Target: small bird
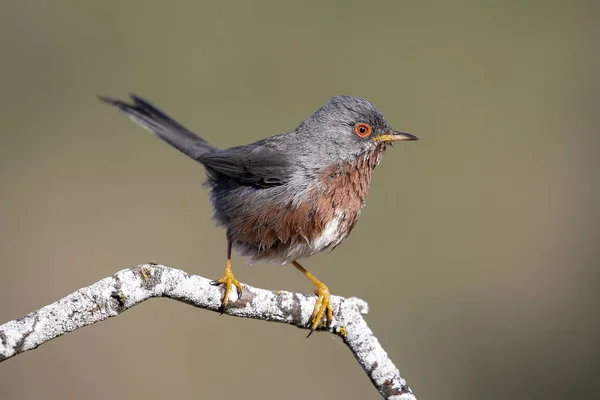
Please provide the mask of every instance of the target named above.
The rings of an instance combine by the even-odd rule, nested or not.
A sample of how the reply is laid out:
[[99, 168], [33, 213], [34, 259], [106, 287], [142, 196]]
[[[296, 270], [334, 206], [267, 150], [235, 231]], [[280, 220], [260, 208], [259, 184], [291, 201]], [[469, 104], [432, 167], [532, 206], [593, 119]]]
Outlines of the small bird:
[[222, 308], [227, 307], [232, 286], [242, 297], [242, 286], [233, 274], [230, 261], [232, 249], [252, 262], [266, 262], [280, 264], [291, 264], [305, 275], [314, 285], [317, 298], [311, 318], [309, 335], [319, 327], [330, 325], [332, 318], [329, 288], [300, 265], [298, 261], [326, 249], [334, 249], [346, 239], [354, 227], [365, 204], [373, 169], [378, 165], [387, 146], [396, 141], [418, 140], [417, 136], [393, 130], [378, 109], [368, 101], [352, 96], [335, 96], [292, 131], [271, 136], [253, 143], [220, 150], [214, 147], [139, 96], [131, 95], [131, 103], [104, 97], [99, 99], [118, 108], [136, 123], [145, 128], [181, 152], [204, 165], [216, 223], [226, 229], [227, 249], [224, 276], [212, 283], [224, 287]]

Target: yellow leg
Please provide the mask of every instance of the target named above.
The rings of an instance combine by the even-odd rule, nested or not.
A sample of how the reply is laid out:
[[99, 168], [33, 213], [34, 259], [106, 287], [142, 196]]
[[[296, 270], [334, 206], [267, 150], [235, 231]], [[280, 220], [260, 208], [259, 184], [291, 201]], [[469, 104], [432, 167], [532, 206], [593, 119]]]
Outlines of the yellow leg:
[[242, 286], [238, 280], [234, 276], [231, 266], [231, 258], [232, 244], [231, 240], [229, 236], [227, 236], [227, 257], [224, 275], [221, 279], [217, 280], [211, 282], [212, 285], [225, 285], [225, 290], [221, 306], [223, 308], [227, 307], [232, 286], [236, 287], [238, 298], [241, 298], [242, 294]]
[[317, 298], [311, 318], [311, 331], [307, 337], [311, 335], [321, 324], [322, 319], [326, 314], [326, 320], [324, 326], [327, 326], [331, 321], [333, 316], [330, 299], [330, 292], [327, 286], [316, 278], [296, 261], [292, 261], [292, 265], [305, 275], [316, 287], [315, 292]]

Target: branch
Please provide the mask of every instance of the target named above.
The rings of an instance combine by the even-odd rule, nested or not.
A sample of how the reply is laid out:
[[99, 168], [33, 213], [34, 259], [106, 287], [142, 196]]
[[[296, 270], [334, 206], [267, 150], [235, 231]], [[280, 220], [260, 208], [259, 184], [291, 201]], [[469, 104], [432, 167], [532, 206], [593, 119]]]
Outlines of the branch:
[[[161, 265], [151, 263], [123, 270], [90, 286], [82, 288], [58, 301], [18, 319], [0, 325], [0, 362], [26, 351], [31, 350], [59, 336], [117, 315], [150, 298], [165, 297], [208, 310], [220, 312], [222, 289], [211, 285], [210, 280]], [[379, 393], [386, 399], [416, 400], [406, 383], [360, 314], [367, 314], [368, 305], [361, 299], [331, 296], [334, 318], [328, 331], [341, 337], [362, 367]], [[307, 330], [314, 305], [315, 296], [281, 291], [270, 291], [245, 285], [241, 299], [233, 290], [229, 305], [223, 312], [228, 315], [290, 324]]]

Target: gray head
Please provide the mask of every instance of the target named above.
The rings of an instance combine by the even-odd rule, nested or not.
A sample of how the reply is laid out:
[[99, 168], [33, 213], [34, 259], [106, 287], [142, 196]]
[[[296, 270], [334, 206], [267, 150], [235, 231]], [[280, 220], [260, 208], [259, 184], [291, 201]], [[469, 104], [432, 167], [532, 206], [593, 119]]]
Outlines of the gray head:
[[395, 131], [385, 119], [380, 111], [371, 103], [361, 98], [350, 96], [336, 96], [331, 99], [308, 118], [300, 124], [296, 131], [306, 142], [306, 135], [313, 136], [312, 145], [317, 153], [327, 152], [328, 159], [332, 155], [344, 159], [351, 159], [366, 153], [374, 151], [389, 143], [396, 141], [417, 140], [416, 136], [406, 133]]

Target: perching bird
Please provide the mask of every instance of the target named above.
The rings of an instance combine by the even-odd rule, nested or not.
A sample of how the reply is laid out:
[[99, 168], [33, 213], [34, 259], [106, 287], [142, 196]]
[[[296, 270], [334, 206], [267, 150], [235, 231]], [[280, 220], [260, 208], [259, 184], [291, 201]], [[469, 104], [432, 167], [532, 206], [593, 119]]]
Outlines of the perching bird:
[[226, 228], [227, 246], [227, 257], [224, 276], [212, 283], [225, 286], [221, 307], [227, 306], [231, 289], [235, 286], [241, 298], [242, 287], [233, 274], [230, 261], [232, 249], [242, 256], [249, 257], [251, 262], [260, 261], [281, 264], [291, 263], [315, 284], [317, 299], [311, 319], [311, 333], [321, 325], [322, 318], [326, 316], [326, 325], [332, 318], [329, 288], [300, 265], [298, 261], [325, 249], [337, 247], [349, 235], [356, 223], [366, 200], [373, 169], [377, 166], [387, 145], [396, 141], [416, 140], [417, 136], [393, 130], [376, 107], [367, 101], [353, 96], [341, 96], [333, 97], [292, 131], [268, 137], [253, 143], [221, 150], [214, 147], [192, 132], [140, 97], [132, 95], [132, 104], [104, 97], [100, 99], [124, 111], [133, 121], [152, 132], [167, 143], [205, 166], [207, 174], [207, 182], [217, 224]]

